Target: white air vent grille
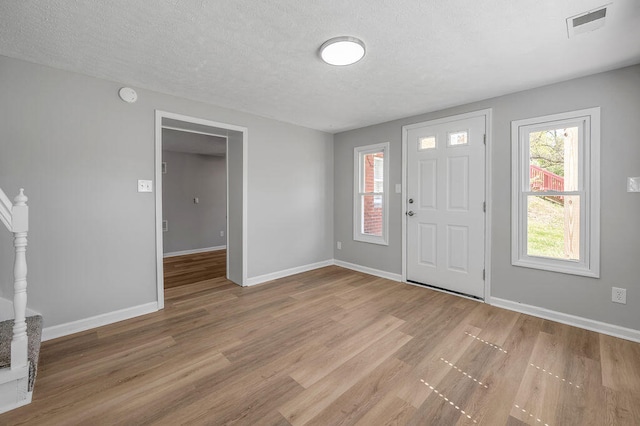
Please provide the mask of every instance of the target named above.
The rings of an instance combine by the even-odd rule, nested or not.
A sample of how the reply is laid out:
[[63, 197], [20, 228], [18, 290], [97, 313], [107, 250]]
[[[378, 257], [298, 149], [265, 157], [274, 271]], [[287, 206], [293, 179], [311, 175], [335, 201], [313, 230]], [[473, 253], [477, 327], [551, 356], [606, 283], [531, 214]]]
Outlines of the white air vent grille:
[[593, 10], [570, 17], [566, 19], [568, 35], [569, 39], [576, 35], [588, 32], [593, 31], [604, 26], [607, 13], [607, 9], [609, 5], [605, 5]]

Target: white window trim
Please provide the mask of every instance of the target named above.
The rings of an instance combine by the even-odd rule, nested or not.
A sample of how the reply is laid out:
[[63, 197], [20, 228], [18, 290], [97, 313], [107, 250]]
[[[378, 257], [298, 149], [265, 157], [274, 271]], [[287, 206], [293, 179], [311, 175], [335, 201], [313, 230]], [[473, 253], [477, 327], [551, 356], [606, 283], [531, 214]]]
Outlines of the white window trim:
[[[599, 277], [600, 255], [600, 107], [587, 109], [527, 119], [512, 121], [512, 146], [512, 265], [589, 277]], [[529, 162], [526, 135], [537, 128], [546, 128], [550, 125], [561, 125], [570, 122], [581, 124], [584, 137], [582, 144], [581, 163], [579, 171], [582, 187], [580, 191], [581, 199], [581, 212], [585, 211], [580, 226], [580, 261], [552, 259], [527, 255], [526, 191], [529, 175]]]
[[[390, 142], [357, 147], [354, 148], [354, 176], [353, 209], [353, 239], [356, 241], [382, 245], [388, 245], [388, 223], [389, 201], [389, 162]], [[361, 159], [363, 155], [381, 151], [384, 153], [383, 178], [383, 190], [382, 194], [383, 202], [383, 211], [382, 236], [377, 236], [365, 234], [360, 231], [360, 223], [362, 215], [360, 200], [361, 195], [366, 194], [360, 192], [362, 175], [360, 167], [361, 163]]]

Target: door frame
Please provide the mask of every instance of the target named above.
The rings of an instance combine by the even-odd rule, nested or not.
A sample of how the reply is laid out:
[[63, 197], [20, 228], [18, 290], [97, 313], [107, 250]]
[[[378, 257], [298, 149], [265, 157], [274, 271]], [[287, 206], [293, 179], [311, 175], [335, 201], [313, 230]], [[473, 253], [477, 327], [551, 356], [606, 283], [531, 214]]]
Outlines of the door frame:
[[478, 117], [484, 117], [485, 123], [486, 138], [485, 149], [485, 195], [486, 209], [484, 227], [485, 236], [484, 253], [485, 276], [484, 287], [484, 302], [490, 301], [491, 277], [491, 220], [492, 216], [491, 189], [491, 173], [492, 119], [492, 108], [479, 110], [445, 117], [402, 126], [402, 191], [401, 195], [402, 199], [402, 229], [401, 234], [402, 240], [402, 278], [402, 282], [412, 284], [407, 282], [407, 202], [406, 204], [407, 195], [408, 134], [409, 130], [426, 126], [436, 125], [454, 121]]
[[[242, 133], [242, 257], [242, 286], [246, 286], [247, 280], [248, 263], [247, 254], [247, 223], [248, 156], [248, 129], [245, 127], [208, 120], [159, 110], [155, 110], [155, 223], [156, 245], [156, 271], [157, 293], [157, 306], [159, 310], [164, 308], [164, 270], [163, 266], [162, 191], [162, 119], [166, 118], [196, 124], [225, 129]], [[229, 277], [229, 186], [229, 139], [227, 136], [226, 149], [226, 183], [227, 187], [226, 206], [227, 278]]]

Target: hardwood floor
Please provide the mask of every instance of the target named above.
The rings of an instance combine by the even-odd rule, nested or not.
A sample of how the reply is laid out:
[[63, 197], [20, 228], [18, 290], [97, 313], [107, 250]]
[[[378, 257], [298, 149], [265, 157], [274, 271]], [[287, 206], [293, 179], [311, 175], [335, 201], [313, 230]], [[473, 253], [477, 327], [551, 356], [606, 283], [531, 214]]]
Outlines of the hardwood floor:
[[1, 425], [26, 424], [116, 424], [369, 425], [634, 425], [640, 424], [640, 344], [520, 314], [438, 292], [382, 279], [332, 266], [249, 288], [238, 287], [221, 278], [167, 289], [166, 310], [44, 343], [33, 404], [0, 416]]
[[168, 257], [163, 259], [164, 277], [164, 285], [165, 289], [194, 283], [215, 278], [226, 277], [226, 249], [179, 256]]

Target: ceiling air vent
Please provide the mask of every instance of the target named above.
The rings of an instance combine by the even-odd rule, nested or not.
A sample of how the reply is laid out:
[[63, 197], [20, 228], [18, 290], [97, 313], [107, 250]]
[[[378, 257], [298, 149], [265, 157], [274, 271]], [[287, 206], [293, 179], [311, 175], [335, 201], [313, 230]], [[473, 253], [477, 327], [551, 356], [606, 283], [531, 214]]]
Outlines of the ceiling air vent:
[[569, 39], [576, 35], [592, 31], [604, 26], [607, 13], [607, 7], [610, 5], [606, 5], [593, 10], [570, 17], [566, 19], [567, 25], [568, 35]]

